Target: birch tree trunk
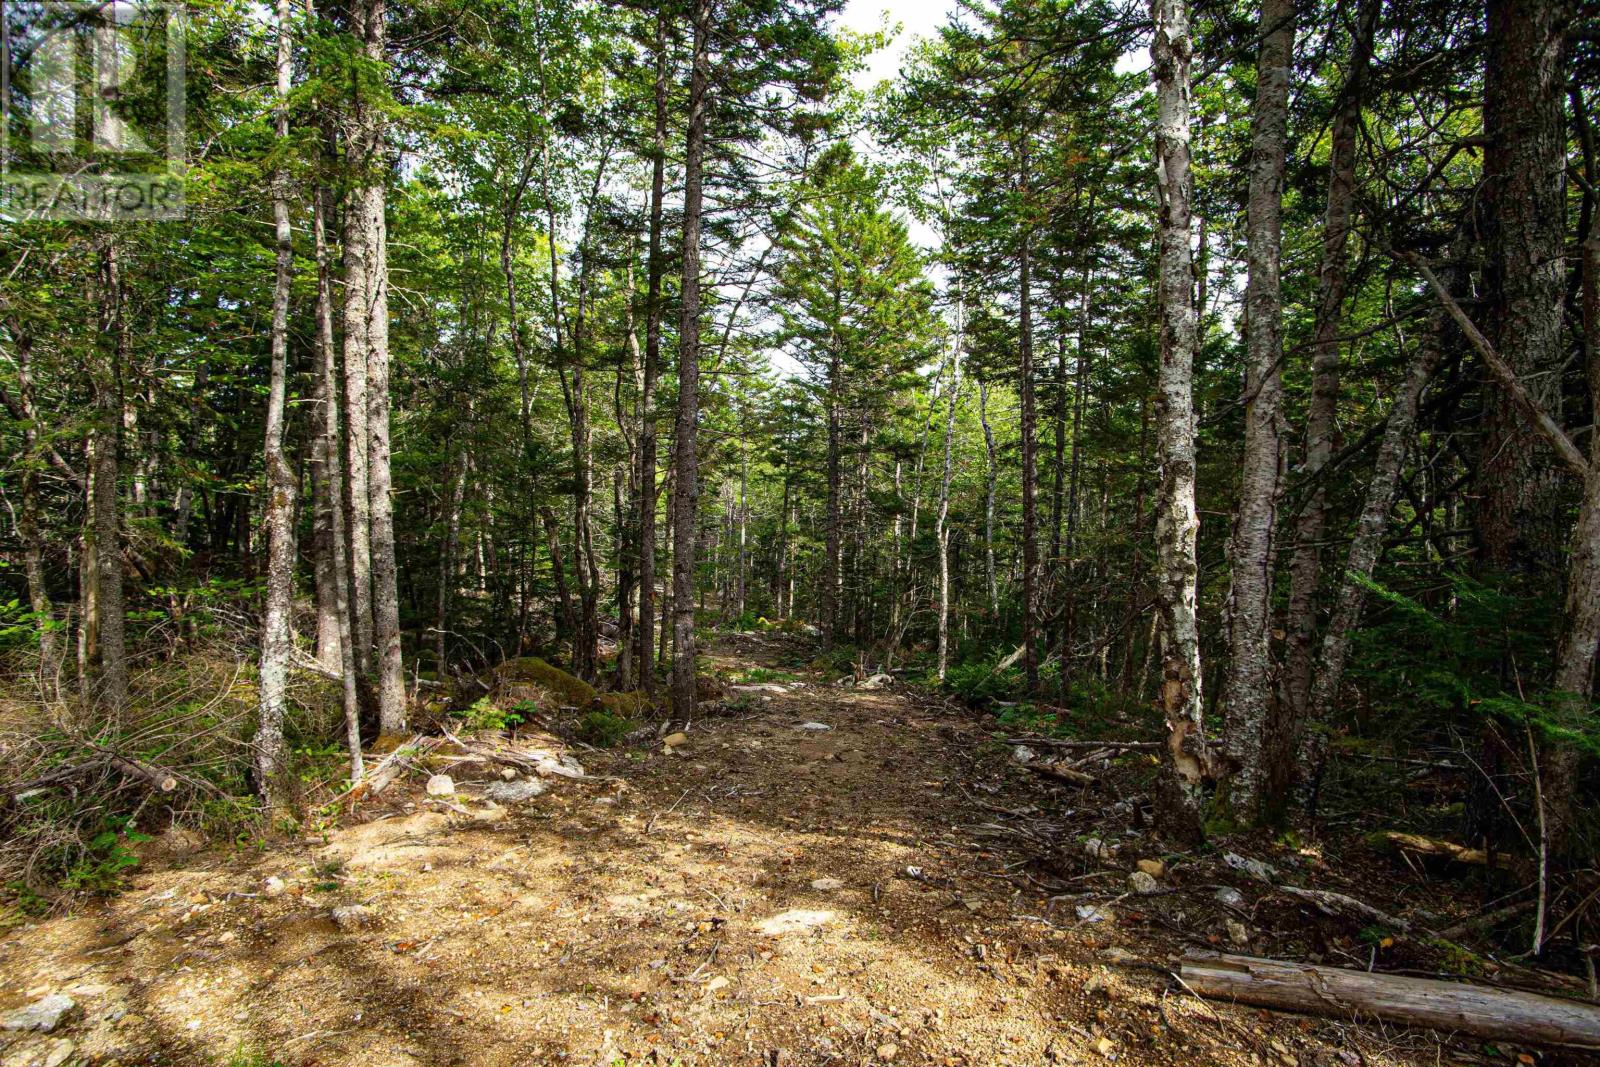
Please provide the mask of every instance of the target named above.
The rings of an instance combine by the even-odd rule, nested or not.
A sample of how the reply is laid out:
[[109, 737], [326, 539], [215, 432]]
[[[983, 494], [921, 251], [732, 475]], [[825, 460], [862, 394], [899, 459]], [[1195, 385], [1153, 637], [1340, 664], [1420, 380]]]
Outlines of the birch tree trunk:
[[985, 522], [984, 535], [986, 584], [992, 619], [998, 618], [999, 604], [995, 552], [995, 505], [997, 474], [996, 444], [992, 427], [988, 417], [988, 392], [987, 381], [981, 374], [978, 379], [980, 395], [979, 415], [985, 441]]
[[1252, 115], [1252, 156], [1247, 211], [1247, 239], [1245, 425], [1240, 491], [1231, 545], [1231, 609], [1229, 621], [1229, 668], [1222, 692], [1227, 753], [1232, 774], [1228, 798], [1231, 808], [1246, 824], [1258, 820], [1261, 797], [1261, 745], [1270, 705], [1269, 650], [1273, 549], [1280, 456], [1282, 325], [1280, 274], [1283, 187], [1288, 125], [1288, 90], [1294, 38], [1294, 0], [1263, 0], [1260, 13], [1257, 97]]
[[[264, 464], [267, 491], [263, 517], [267, 544], [267, 589], [261, 641], [258, 722], [253, 745], [258, 788], [269, 811], [286, 807], [285, 780], [287, 752], [284, 735], [288, 668], [293, 644], [292, 623], [295, 560], [294, 513], [298, 482], [283, 449], [287, 392], [288, 315], [293, 269], [293, 252], [286, 175], [280, 167], [271, 177], [277, 267], [272, 302], [269, 387], [265, 423]], [[288, 105], [292, 62], [289, 0], [277, 0], [275, 133], [280, 145], [288, 139]]]
[[1211, 773], [1211, 756], [1204, 736], [1199, 635], [1196, 615], [1198, 518], [1195, 501], [1195, 420], [1191, 387], [1196, 340], [1190, 225], [1190, 71], [1192, 48], [1187, 0], [1152, 0], [1152, 55], [1157, 102], [1155, 138], [1159, 208], [1160, 259], [1159, 268], [1160, 356], [1156, 405], [1160, 482], [1157, 505], [1157, 596], [1165, 633], [1159, 703], [1169, 732], [1161, 751], [1161, 782], [1157, 816], [1162, 833], [1179, 843], [1193, 843], [1202, 837], [1201, 813], [1205, 784]]
[[685, 189], [683, 210], [681, 307], [679, 332], [678, 403], [675, 425], [674, 551], [673, 566], [674, 579], [672, 700], [674, 716], [692, 718], [696, 708], [696, 655], [694, 598], [696, 547], [695, 543], [699, 496], [697, 425], [699, 401], [700, 309], [700, 250], [703, 204], [703, 172], [710, 71], [709, 66], [710, 0], [695, 0], [693, 20], [693, 55], [689, 92], [685, 160]]
[[943, 459], [936, 524], [936, 539], [939, 555], [939, 599], [937, 629], [937, 675], [942, 682], [945, 677], [948, 659], [950, 584], [949, 531], [948, 522], [950, 489], [953, 470], [953, 443], [961, 378], [961, 362], [964, 339], [964, 303], [958, 283], [955, 311], [955, 332], [952, 357], [952, 380], [947, 401]]

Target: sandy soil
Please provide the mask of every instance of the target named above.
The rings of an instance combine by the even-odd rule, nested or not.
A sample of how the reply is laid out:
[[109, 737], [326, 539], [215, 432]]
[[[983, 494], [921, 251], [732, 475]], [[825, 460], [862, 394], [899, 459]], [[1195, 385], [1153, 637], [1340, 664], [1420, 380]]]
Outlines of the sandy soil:
[[[1174, 990], [1167, 973], [1188, 943], [1216, 944], [1227, 932], [1211, 886], [1188, 886], [1178, 865], [1163, 897], [1123, 899], [1133, 858], [1160, 853], [1135, 830], [1124, 830], [1120, 865], [1037, 879], [1024, 840], [997, 831], [1010, 811], [1110, 806], [1113, 797], [1056, 785], [1016, 768], [977, 720], [891, 692], [846, 691], [812, 680], [747, 697], [725, 715], [690, 724], [681, 749], [587, 754], [589, 770], [626, 778], [627, 787], [565, 782], [529, 803], [494, 807], [475, 797], [482, 783], [462, 782], [452, 811], [411, 782], [327, 833], [265, 851], [201, 852], [136, 876], [128, 893], [78, 915], [16, 929], [0, 942], [0, 1012], [62, 990], [79, 1002], [77, 1018], [51, 1035], [0, 1035], [0, 1062], [365, 1064], [951, 1064], [1149, 1063], [1351, 1065], [1477, 1060], [1478, 1046], [1441, 1046], [1434, 1037], [1208, 1005]], [[723, 669], [794, 661], [793, 638], [746, 636], [721, 639], [712, 656]], [[1062, 883], [1079, 885], [1108, 911], [1102, 921], [1084, 921]]]

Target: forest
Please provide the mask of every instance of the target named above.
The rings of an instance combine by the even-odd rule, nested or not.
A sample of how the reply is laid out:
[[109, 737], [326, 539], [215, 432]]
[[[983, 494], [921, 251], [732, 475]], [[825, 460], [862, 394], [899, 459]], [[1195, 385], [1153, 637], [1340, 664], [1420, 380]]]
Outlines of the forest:
[[[847, 29], [843, 0], [21, 0], [4, 4], [0, 158], [0, 999], [0, 1062], [391, 1063], [1264, 1063], [1579, 1062], [1600, 1044], [1600, 734], [1594, 679], [1600, 624], [1600, 12], [1570, 0], [952, 0], [933, 33]], [[899, 57], [892, 77], [867, 76], [883, 49]], [[537, 996], [506, 971], [534, 966]]]

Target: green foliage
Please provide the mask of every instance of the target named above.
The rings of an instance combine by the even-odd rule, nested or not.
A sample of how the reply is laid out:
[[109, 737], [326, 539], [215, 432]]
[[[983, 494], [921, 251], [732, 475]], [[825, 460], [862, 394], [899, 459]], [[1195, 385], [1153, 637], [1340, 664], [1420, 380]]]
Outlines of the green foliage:
[[139, 858], [128, 846], [149, 841], [151, 836], [132, 830], [132, 817], [107, 818], [102, 830], [91, 838], [82, 856], [68, 868], [61, 880], [62, 886], [70, 891], [109, 893], [121, 887], [126, 872], [138, 866]]
[[486, 695], [480, 698], [467, 708], [453, 713], [460, 721], [462, 727], [470, 731], [488, 731], [509, 729], [526, 722], [525, 711], [531, 706], [531, 702], [520, 702], [507, 709], [502, 709]]
[[605, 710], [595, 710], [587, 713], [579, 719], [576, 728], [576, 733], [581, 740], [598, 748], [610, 748], [620, 743], [627, 734], [637, 728], [637, 724], [633, 719], [626, 718]]

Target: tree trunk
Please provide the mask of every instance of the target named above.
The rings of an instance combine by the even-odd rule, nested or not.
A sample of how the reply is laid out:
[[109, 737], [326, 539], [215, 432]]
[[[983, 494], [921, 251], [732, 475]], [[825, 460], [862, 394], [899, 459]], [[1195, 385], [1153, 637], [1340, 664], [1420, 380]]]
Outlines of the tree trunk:
[[937, 675], [942, 682], [945, 678], [948, 661], [950, 590], [949, 530], [948, 523], [950, 489], [953, 471], [953, 445], [961, 380], [961, 364], [964, 339], [964, 308], [963, 295], [958, 283], [954, 313], [955, 331], [952, 356], [952, 381], [947, 403], [943, 458], [936, 525], [936, 539], [939, 555], [939, 580], [937, 634]]
[[[1587, 719], [1591, 713], [1595, 657], [1600, 647], [1600, 433], [1590, 432], [1589, 467], [1577, 522], [1574, 528], [1565, 597], [1562, 631], [1557, 648], [1553, 691], [1568, 701], [1574, 718]], [[1541, 788], [1547, 805], [1546, 830], [1550, 850], [1560, 857], [1569, 850], [1576, 810], [1579, 755], [1573, 748], [1547, 745], [1540, 766]], [[1582, 246], [1582, 306], [1587, 374], [1591, 405], [1591, 423], [1600, 427], [1600, 215], [1595, 215]], [[1592, 169], [1587, 176], [1592, 184], [1597, 176]], [[1587, 127], [1587, 115], [1580, 112], [1580, 119]]]
[[[402, 733], [406, 727], [406, 704], [401, 645], [390, 455], [390, 373], [387, 247], [385, 208], [388, 165], [382, 111], [369, 102], [357, 100], [350, 150], [358, 176], [347, 213], [347, 261], [353, 244], [362, 263], [361, 287], [346, 283], [358, 302], [357, 329], [365, 336], [367, 480], [370, 548], [373, 646], [377, 661], [377, 691], [380, 729], [386, 733]], [[377, 65], [385, 62], [385, 0], [359, 0], [365, 59]]]
[[653, 84], [654, 117], [648, 230], [645, 350], [640, 399], [639, 457], [637, 514], [639, 609], [636, 674], [644, 690], [653, 696], [656, 682], [654, 643], [656, 579], [657, 438], [656, 389], [659, 376], [663, 309], [662, 288], [665, 269], [662, 245], [667, 129], [668, 58], [665, 7], [657, 9], [655, 32], [655, 74]]
[[1295, 527], [1286, 618], [1288, 635], [1284, 666], [1283, 707], [1278, 726], [1265, 737], [1264, 765], [1282, 769], [1292, 758], [1292, 740], [1305, 716], [1311, 687], [1316, 595], [1320, 577], [1322, 535], [1327, 513], [1327, 491], [1321, 473], [1332, 455], [1339, 388], [1342, 310], [1348, 289], [1348, 241], [1352, 226], [1360, 116], [1375, 30], [1381, 8], [1380, 0], [1360, 0], [1356, 32], [1349, 59], [1350, 66], [1330, 134], [1329, 180], [1324, 220], [1312, 354], [1312, 384], [1301, 476], [1315, 483], [1299, 514]]
[[843, 381], [842, 361], [837, 342], [830, 353], [827, 383], [827, 413], [825, 557], [821, 588], [821, 621], [825, 647], [831, 647], [837, 640], [840, 624], [843, 575], [841, 477]]
[[1280, 457], [1282, 322], [1280, 275], [1283, 187], [1288, 125], [1288, 90], [1294, 38], [1294, 0], [1263, 0], [1260, 13], [1257, 97], [1252, 116], [1252, 146], [1247, 221], [1245, 431], [1240, 489], [1231, 545], [1231, 610], [1229, 620], [1229, 669], [1222, 693], [1228, 758], [1233, 775], [1228, 798], [1231, 809], [1247, 824], [1258, 820], [1261, 797], [1261, 745], [1270, 706], [1269, 649], [1273, 550]]
[[125, 616], [119, 494], [119, 453], [123, 403], [123, 377], [129, 345], [119, 236], [112, 230], [99, 230], [93, 237], [98, 259], [97, 292], [92, 303], [100, 306], [100, 355], [93, 376], [97, 428], [94, 434], [88, 548], [93, 580], [92, 644], [93, 695], [113, 718], [120, 714], [129, 694], [125, 642]]
[[1426, 341], [1408, 368], [1406, 377], [1389, 413], [1353, 539], [1348, 548], [1343, 577], [1335, 601], [1334, 608], [1321, 645], [1305, 715], [1280, 752], [1274, 752], [1267, 766], [1268, 780], [1274, 788], [1285, 790], [1292, 780], [1295, 750], [1303, 749], [1305, 769], [1314, 787], [1323, 761], [1323, 735], [1319, 732], [1306, 733], [1304, 728], [1324, 722], [1339, 691], [1351, 641], [1363, 611], [1368, 580], [1379, 556], [1408, 444], [1413, 435], [1422, 394], [1442, 359], [1448, 321], [1441, 311], [1435, 314]]
[[710, 0], [694, 0], [693, 50], [685, 154], [685, 180], [678, 380], [679, 394], [675, 424], [674, 579], [672, 700], [674, 716], [692, 719], [696, 708], [696, 657], [694, 597], [696, 548], [695, 541], [699, 499], [697, 437], [699, 397], [700, 313], [700, 250], [703, 204], [703, 170], [710, 74]]
[[1448, 1033], [1465, 1033], [1484, 1038], [1592, 1047], [1600, 1043], [1600, 1007], [1582, 1002], [1460, 982], [1432, 980], [1265, 959], [1216, 954], [1189, 955], [1181, 966], [1181, 982], [1199, 995], [1233, 1002], [1346, 1019], [1365, 1016], [1395, 1023], [1430, 1027]]
[[1156, 408], [1161, 479], [1157, 505], [1157, 596], [1165, 631], [1160, 702], [1169, 734], [1163, 747], [1158, 822], [1162, 832], [1177, 843], [1192, 843], [1202, 838], [1201, 812], [1205, 782], [1211, 775], [1211, 756], [1204, 736], [1199, 635], [1196, 615], [1198, 518], [1195, 501], [1195, 421], [1192, 390], [1196, 341], [1190, 225], [1190, 68], [1192, 49], [1187, 0], [1152, 0], [1152, 56], [1157, 97], [1156, 150], [1160, 246], [1159, 294], [1160, 354]]
[[998, 619], [999, 605], [995, 552], [995, 505], [997, 473], [996, 445], [993, 431], [988, 416], [988, 393], [987, 380], [979, 374], [979, 414], [985, 442], [985, 522], [984, 533], [986, 585], [992, 620]]
[[40, 660], [37, 678], [42, 699], [49, 700], [59, 694], [57, 632], [44, 567], [44, 537], [39, 525], [40, 511], [38, 468], [43, 461], [32, 377], [32, 338], [15, 319], [6, 323], [14, 344], [20, 409], [23, 422], [23, 449], [21, 480], [21, 509], [17, 524], [19, 536], [23, 544], [24, 570], [33, 624], [37, 629]]
[[[272, 175], [276, 265], [271, 317], [270, 372], [265, 427], [264, 462], [266, 493], [263, 515], [267, 547], [267, 590], [262, 632], [259, 677], [259, 716], [253, 747], [258, 788], [268, 810], [284, 809], [288, 803], [285, 787], [287, 749], [284, 736], [288, 673], [293, 645], [292, 625], [295, 559], [294, 512], [298, 485], [283, 448], [287, 399], [288, 314], [293, 271], [293, 250], [286, 175], [280, 167]], [[288, 142], [288, 109], [292, 60], [289, 0], [276, 0], [277, 27], [275, 133], [280, 144]]]
[[[1488, 0], [1484, 92], [1484, 178], [1479, 204], [1491, 259], [1485, 277], [1489, 310], [1484, 332], [1542, 410], [1558, 412], [1562, 376], [1555, 371], [1565, 356], [1561, 340], [1564, 276], [1566, 126], [1563, 114], [1565, 87], [1563, 36], [1569, 13], [1565, 0]], [[1496, 569], [1550, 574], [1560, 567], [1564, 553], [1561, 476], [1538, 436], [1499, 389], [1488, 391], [1474, 522], [1486, 566]]]
[[[323, 452], [323, 486], [329, 526], [329, 549], [339, 656], [337, 667], [341, 676], [352, 782], [360, 782], [363, 772], [360, 725], [359, 669], [356, 653], [359, 646], [353, 633], [350, 600], [351, 581], [348, 557], [343, 465], [340, 458], [339, 391], [333, 325], [333, 283], [326, 224], [331, 209], [329, 187], [319, 182], [313, 203], [312, 226], [317, 271], [316, 322], [316, 393], [319, 409], [318, 446]], [[331, 145], [331, 130], [324, 130], [324, 145]]]
[[[1025, 687], [1028, 694], [1037, 693], [1039, 685], [1038, 626], [1037, 622], [1039, 565], [1038, 551], [1036, 407], [1035, 403], [1031, 276], [1031, 225], [1024, 221], [1019, 257], [1019, 305], [1020, 319], [1018, 365], [1022, 472], [1022, 634]], [[1029, 150], [1025, 140], [1020, 149], [1020, 193], [1026, 206], [1029, 195]]]

